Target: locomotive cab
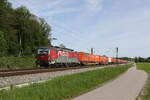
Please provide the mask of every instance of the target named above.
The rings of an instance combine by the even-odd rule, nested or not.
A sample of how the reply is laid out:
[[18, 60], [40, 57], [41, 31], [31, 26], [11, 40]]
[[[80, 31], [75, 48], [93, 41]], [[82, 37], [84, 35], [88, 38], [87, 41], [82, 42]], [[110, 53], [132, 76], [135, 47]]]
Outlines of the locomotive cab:
[[48, 55], [49, 53], [49, 49], [44, 49], [40, 48], [39, 50], [38, 48], [38, 54], [41, 55]]
[[49, 66], [50, 54], [50, 49], [48, 48], [39, 48], [37, 51], [37, 62], [36, 60], [37, 65], [44, 66]]

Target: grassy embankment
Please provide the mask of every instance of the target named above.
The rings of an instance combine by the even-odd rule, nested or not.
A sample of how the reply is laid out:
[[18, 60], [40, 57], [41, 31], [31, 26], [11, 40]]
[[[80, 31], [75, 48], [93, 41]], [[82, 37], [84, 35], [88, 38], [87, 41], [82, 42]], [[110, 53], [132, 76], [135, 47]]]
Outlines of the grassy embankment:
[[112, 79], [116, 77], [127, 70], [131, 65], [130, 63], [130, 65], [126, 65], [115, 67], [106, 68], [102, 69], [85, 72], [79, 73], [77, 74], [69, 75], [58, 77], [44, 83], [30, 85], [30, 86], [22, 88], [18, 88], [8, 91], [6, 91], [0, 92], [0, 100], [66, 100], [70, 99], [75, 96], [79, 95], [97, 87], [98, 86], [99, 86], [105, 82]]
[[0, 69], [11, 69], [26, 68], [31, 68], [36, 67], [35, 63], [35, 59], [32, 57], [1, 57], [0, 60]]
[[150, 100], [150, 63], [138, 63], [137, 65], [138, 69], [140, 69], [146, 71], [148, 74], [149, 75], [148, 80], [146, 84], [142, 94], [139, 96], [143, 99], [141, 100]]
[[3, 88], [5, 86], [0, 86], [0, 88]]

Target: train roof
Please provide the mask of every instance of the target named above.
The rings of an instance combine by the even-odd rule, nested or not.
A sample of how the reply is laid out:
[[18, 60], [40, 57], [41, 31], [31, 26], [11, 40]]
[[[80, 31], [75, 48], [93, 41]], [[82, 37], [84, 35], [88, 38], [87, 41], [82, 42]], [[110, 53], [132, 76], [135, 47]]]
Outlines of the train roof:
[[51, 46], [49, 47], [41, 47], [38, 49], [54, 49], [66, 51], [72, 51], [73, 52], [75, 50], [71, 49], [62, 47], [56, 46]]

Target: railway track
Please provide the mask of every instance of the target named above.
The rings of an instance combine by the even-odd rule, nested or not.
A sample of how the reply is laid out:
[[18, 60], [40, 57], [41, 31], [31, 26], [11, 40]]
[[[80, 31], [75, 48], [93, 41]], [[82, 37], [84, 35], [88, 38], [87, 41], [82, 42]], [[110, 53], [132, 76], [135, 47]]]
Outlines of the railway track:
[[[0, 77], [5, 77], [16, 76], [21, 75], [34, 74], [41, 73], [52, 72], [61, 71], [75, 69], [79, 69], [92, 67], [90, 66], [85, 66], [83, 67], [75, 67], [61, 68], [37, 68], [25, 69], [21, 69], [7, 70], [0, 70]], [[97, 67], [99, 66], [91, 66], [93, 67]]]
[[31, 70], [44, 69], [48, 69], [46, 68], [23, 68], [25, 69], [21, 68], [23, 69], [9, 69], [5, 70], [7, 69], [3, 70], [0, 70], [0, 72], [7, 72], [20, 71], [24, 70], [28, 71], [26, 70]]
[[[111, 66], [115, 66], [113, 65], [97, 65], [93, 66], [81, 66], [83, 67], [80, 66], [76, 67], [72, 67], [58, 68], [35, 68], [21, 69], [6, 70], [0, 70], [0, 77], [4, 77], [17, 76], [23, 75], [34, 74], [42, 73], [51, 72], [62, 71], [67, 70], [80, 69], [92, 67], [96, 67]], [[118, 64], [121, 65], [125, 65], [123, 64]]]

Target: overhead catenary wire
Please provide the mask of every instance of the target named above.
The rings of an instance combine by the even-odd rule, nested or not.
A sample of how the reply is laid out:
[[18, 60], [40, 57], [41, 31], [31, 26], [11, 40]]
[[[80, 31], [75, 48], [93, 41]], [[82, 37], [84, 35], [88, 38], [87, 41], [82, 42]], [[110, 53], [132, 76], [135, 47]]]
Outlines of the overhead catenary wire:
[[[52, 22], [52, 25], [55, 26], [53, 27], [57, 29], [58, 33], [64, 33], [62, 34], [61, 34], [58, 36], [62, 38], [58, 40], [64, 43], [71, 44], [72, 44], [76, 45], [76, 41], [78, 41], [78, 42], [82, 42], [82, 43], [86, 44], [88, 43], [82, 40], [84, 39], [80, 37], [79, 34], [85, 34], [83, 33], [82, 33], [73, 29], [72, 30], [69, 26], [69, 28], [64, 26], [65, 25], [58, 24], [54, 22]], [[94, 47], [94, 51], [93, 52], [95, 53], [104, 55], [108, 53], [111, 53], [112, 57], [115, 57], [115, 52], [114, 48], [108, 48], [106, 49], [108, 50], [103, 50], [107, 48], [99, 48]], [[63, 36], [66, 35], [67, 39], [70, 38], [72, 38], [72, 40], [76, 40], [74, 41], [65, 41], [62, 36]], [[84, 49], [90, 52], [92, 50], [88, 50], [87, 48]], [[88, 48], [91, 49], [91, 47]], [[75, 46], [77, 47], [79, 46]], [[101, 53], [100, 51], [101, 49]]]
[[[63, 34], [62, 33], [63, 36], [66, 35], [67, 39], [72, 38], [72, 40], [76, 40], [74, 41], [68, 41], [70, 42], [66, 41], [63, 40], [65, 39], [61, 39], [61, 40], [62, 41], [64, 42], [62, 43], [66, 43], [67, 42], [69, 44], [71, 43], [72, 44], [76, 45], [76, 41], [80, 42], [83, 42], [81, 43], [88, 44], [86, 42], [84, 43], [84, 41], [81, 41], [84, 39], [80, 37], [82, 36], [78, 36], [78, 34], [85, 34], [80, 32], [75, 31], [72, 29], [66, 28], [66, 27], [59, 24], [59, 25], [53, 22], [52, 24], [54, 27], [54, 28], [58, 29], [56, 30], [60, 32], [57, 32], [60, 33], [62, 32]], [[61, 33], [60, 35], [59, 38], [61, 36], [62, 38]], [[58, 39], [59, 41], [60, 39]], [[56, 34], [57, 34], [57, 33], [56, 33]]]
[[71, 38], [73, 38], [81, 41], [83, 39], [79, 37], [78, 34], [85, 34], [78, 31], [76, 31], [70, 28], [68, 28], [64, 26], [59, 24], [59, 25], [53, 22], [52, 24], [55, 28], [59, 28], [58, 29], [63, 31], [65, 34], [68, 33], [70, 33], [66, 35], [71, 36]]

